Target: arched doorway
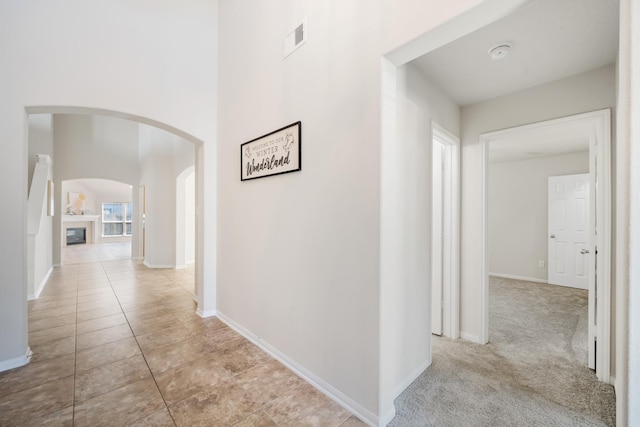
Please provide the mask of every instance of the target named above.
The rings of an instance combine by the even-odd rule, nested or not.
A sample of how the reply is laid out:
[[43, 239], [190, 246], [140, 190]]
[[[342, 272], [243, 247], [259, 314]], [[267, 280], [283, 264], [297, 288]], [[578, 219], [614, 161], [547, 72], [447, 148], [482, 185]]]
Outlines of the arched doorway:
[[[194, 204], [198, 209], [196, 220], [193, 224], [194, 233], [194, 248], [193, 253], [195, 283], [198, 305], [198, 314], [205, 316], [215, 314], [215, 289], [204, 289], [204, 250], [203, 233], [196, 232], [203, 229], [204, 189], [203, 169], [197, 165], [202, 165], [204, 152], [203, 142], [195, 137], [170, 125], [148, 118], [121, 112], [101, 109], [80, 107], [26, 107], [27, 116], [53, 114], [71, 114], [87, 116], [98, 116], [110, 119], [122, 119], [137, 126], [145, 126], [160, 130], [193, 145], [194, 159], [191, 166], [192, 176]], [[60, 248], [61, 236], [61, 221], [54, 221], [53, 234], [54, 265], [60, 263], [59, 250], [56, 255], [56, 248]], [[54, 178], [55, 200], [62, 200], [63, 195], [59, 179]], [[133, 259], [141, 256], [141, 244], [133, 239], [132, 246]], [[135, 206], [139, 198], [139, 185], [132, 185], [132, 199]], [[141, 225], [137, 224], [134, 215], [132, 235], [135, 234]], [[57, 214], [61, 215], [63, 207], [57, 206]]]

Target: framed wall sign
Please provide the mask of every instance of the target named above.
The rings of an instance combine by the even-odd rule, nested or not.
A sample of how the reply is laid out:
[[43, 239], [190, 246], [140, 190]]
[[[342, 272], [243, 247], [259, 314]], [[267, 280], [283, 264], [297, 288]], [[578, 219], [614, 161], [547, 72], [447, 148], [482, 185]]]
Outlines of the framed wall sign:
[[299, 121], [292, 124], [245, 143], [241, 145], [241, 181], [243, 181], [275, 175], [287, 173], [301, 170], [301, 122]]

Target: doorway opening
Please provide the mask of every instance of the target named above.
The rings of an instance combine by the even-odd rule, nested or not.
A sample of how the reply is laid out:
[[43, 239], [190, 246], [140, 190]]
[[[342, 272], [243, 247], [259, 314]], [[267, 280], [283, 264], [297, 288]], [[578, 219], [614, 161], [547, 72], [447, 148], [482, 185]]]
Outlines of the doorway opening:
[[[175, 265], [177, 269], [185, 269], [189, 275], [194, 274], [195, 252], [195, 196], [196, 192], [195, 183], [195, 166], [190, 166], [180, 173], [176, 179], [176, 260]], [[184, 289], [191, 293], [196, 297], [197, 293], [194, 283], [184, 279], [180, 284]]]
[[[507, 147], [512, 152], [532, 153], [532, 147], [526, 143], [533, 140], [547, 141], [546, 149], [540, 142], [535, 153], [557, 154], [565, 150], [571, 150], [571, 144], [559, 144], [551, 135], [572, 135], [573, 146], [583, 140], [588, 149], [588, 188], [589, 194], [587, 242], [583, 245], [576, 245], [570, 254], [574, 266], [585, 265], [588, 294], [588, 337], [587, 342], [588, 366], [595, 370], [598, 379], [608, 384], [611, 380], [610, 370], [611, 332], [611, 167], [611, 111], [607, 109], [487, 133], [480, 135], [480, 143], [483, 156], [482, 217], [482, 245], [484, 249], [482, 263], [482, 318], [483, 324], [481, 342], [489, 342], [489, 277], [491, 272], [489, 256], [491, 252], [489, 234], [489, 158], [492, 146], [501, 155]], [[560, 237], [545, 228], [545, 244]], [[518, 138], [525, 142], [519, 151], [513, 141]], [[548, 138], [540, 138], [546, 134]]]
[[459, 338], [459, 231], [460, 209], [459, 205], [460, 195], [460, 145], [459, 138], [454, 135], [432, 120], [432, 204], [431, 251], [431, 332], [436, 335], [442, 335], [452, 338]]
[[[118, 238], [128, 238], [125, 258], [140, 259], [154, 256], [161, 261], [151, 263], [150, 267], [175, 267], [175, 253], [167, 255], [167, 247], [175, 247], [175, 231], [167, 238], [167, 230], [176, 228], [166, 223], [175, 222], [176, 210], [176, 197], [167, 197], [169, 188], [175, 188], [176, 179], [181, 172], [189, 168], [188, 180], [192, 189], [189, 194], [193, 202], [190, 212], [191, 247], [189, 252], [191, 273], [190, 293], [197, 295], [198, 313], [204, 317], [216, 312], [210, 304], [215, 303], [215, 289], [205, 293], [204, 282], [203, 244], [201, 233], [203, 216], [195, 214], [196, 209], [202, 209], [203, 187], [202, 168], [197, 166], [203, 155], [202, 141], [173, 127], [142, 117], [111, 111], [79, 107], [30, 107], [25, 109], [29, 120], [28, 146], [29, 154], [29, 181], [37, 165], [31, 159], [44, 152], [51, 163], [56, 163], [56, 168], [49, 167], [49, 186], [56, 208], [46, 221], [51, 222], [49, 240], [52, 244], [41, 246], [48, 251], [33, 250], [34, 255], [50, 265], [49, 272], [36, 272], [44, 284], [53, 267], [61, 263], [61, 249], [65, 242], [62, 217], [68, 214], [75, 216], [77, 212], [67, 213], [69, 189], [62, 190], [62, 183], [78, 177], [96, 177], [112, 181], [114, 176], [122, 176], [130, 195], [121, 206], [122, 220], [115, 218], [105, 233], [103, 221], [103, 206], [86, 205], [83, 214], [95, 216], [95, 221], [86, 226], [87, 244], [72, 247], [86, 246], [97, 232], [100, 238], [108, 235], [112, 240], [114, 230], [121, 233]], [[142, 232], [140, 189], [144, 189], [144, 205], [147, 209], [146, 228], [146, 239], [140, 239]], [[61, 117], [65, 124], [54, 128], [53, 121]], [[122, 198], [109, 197], [105, 202], [123, 202]], [[155, 243], [150, 241], [150, 223], [154, 229]], [[142, 245], [143, 240], [147, 242], [146, 249]], [[28, 293], [37, 297], [37, 291]]]
[[[133, 214], [132, 193], [132, 188], [130, 184], [104, 179], [86, 178], [65, 180], [61, 181], [61, 197], [58, 203], [62, 211], [61, 219], [62, 223], [61, 228], [62, 236], [60, 240], [61, 261], [62, 265], [127, 259], [131, 259], [132, 237], [132, 218]], [[82, 234], [85, 238], [80, 241], [77, 229], [83, 230]]]
[[190, 166], [180, 173], [176, 179], [176, 268], [186, 268], [195, 262], [195, 166]]

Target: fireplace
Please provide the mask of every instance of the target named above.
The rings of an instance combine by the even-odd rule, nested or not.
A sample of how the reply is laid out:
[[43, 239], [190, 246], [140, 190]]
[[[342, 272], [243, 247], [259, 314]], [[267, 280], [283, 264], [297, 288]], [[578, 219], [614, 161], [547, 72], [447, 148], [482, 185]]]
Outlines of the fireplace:
[[67, 245], [80, 244], [86, 244], [86, 227], [77, 227], [75, 228], [67, 228], [66, 235], [66, 241]]

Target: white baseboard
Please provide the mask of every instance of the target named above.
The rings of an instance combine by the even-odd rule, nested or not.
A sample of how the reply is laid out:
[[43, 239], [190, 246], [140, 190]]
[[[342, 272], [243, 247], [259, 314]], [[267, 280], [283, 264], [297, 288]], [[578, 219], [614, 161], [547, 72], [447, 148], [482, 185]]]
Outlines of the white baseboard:
[[475, 343], [479, 344], [483, 344], [479, 336], [478, 336], [461, 331], [460, 332], [460, 338]]
[[550, 283], [549, 284], [549, 285], [554, 286], [566, 287], [575, 289], [588, 290], [588, 288], [586, 287], [575, 286], [569, 285]]
[[230, 327], [279, 361], [318, 390], [335, 402], [352, 413], [370, 426], [378, 426], [379, 419], [374, 413], [365, 408], [325, 381], [255, 335], [250, 331], [232, 320], [218, 311], [217, 317]]
[[609, 380], [609, 384], [613, 386], [615, 390], [616, 388], [617, 390], [616, 377], [612, 375], [611, 376], [610, 374]]
[[28, 296], [28, 300], [31, 301], [37, 299], [43, 290], [53, 270], [53, 266], [52, 265], [41, 281], [39, 285], [35, 291], [34, 294], [29, 294]]
[[149, 268], [156, 269], [174, 269], [175, 267], [175, 265], [161, 265], [151, 264], [146, 261], [144, 261], [143, 264]]
[[401, 383], [397, 385], [394, 391], [394, 400], [412, 383], [431, 365], [431, 360], [427, 360], [421, 364], [404, 379]]
[[547, 280], [536, 278], [521, 276], [497, 273], [490, 272], [488, 276], [492, 276], [502, 278], [517, 280], [527, 281], [531, 282], [547, 284]]
[[203, 318], [205, 318], [212, 317], [218, 315], [217, 310], [206, 310], [204, 311], [199, 308], [196, 310], [196, 314]]
[[176, 264], [175, 267], [175, 269], [186, 269], [187, 267], [187, 265], [185, 264]]
[[380, 419], [379, 423], [379, 427], [383, 427], [386, 426], [392, 421], [396, 414], [396, 409], [394, 404], [391, 409]]
[[0, 372], [1, 372], [23, 366], [29, 363], [32, 353], [29, 346], [27, 347], [25, 355], [14, 358], [8, 360], [0, 361]]

